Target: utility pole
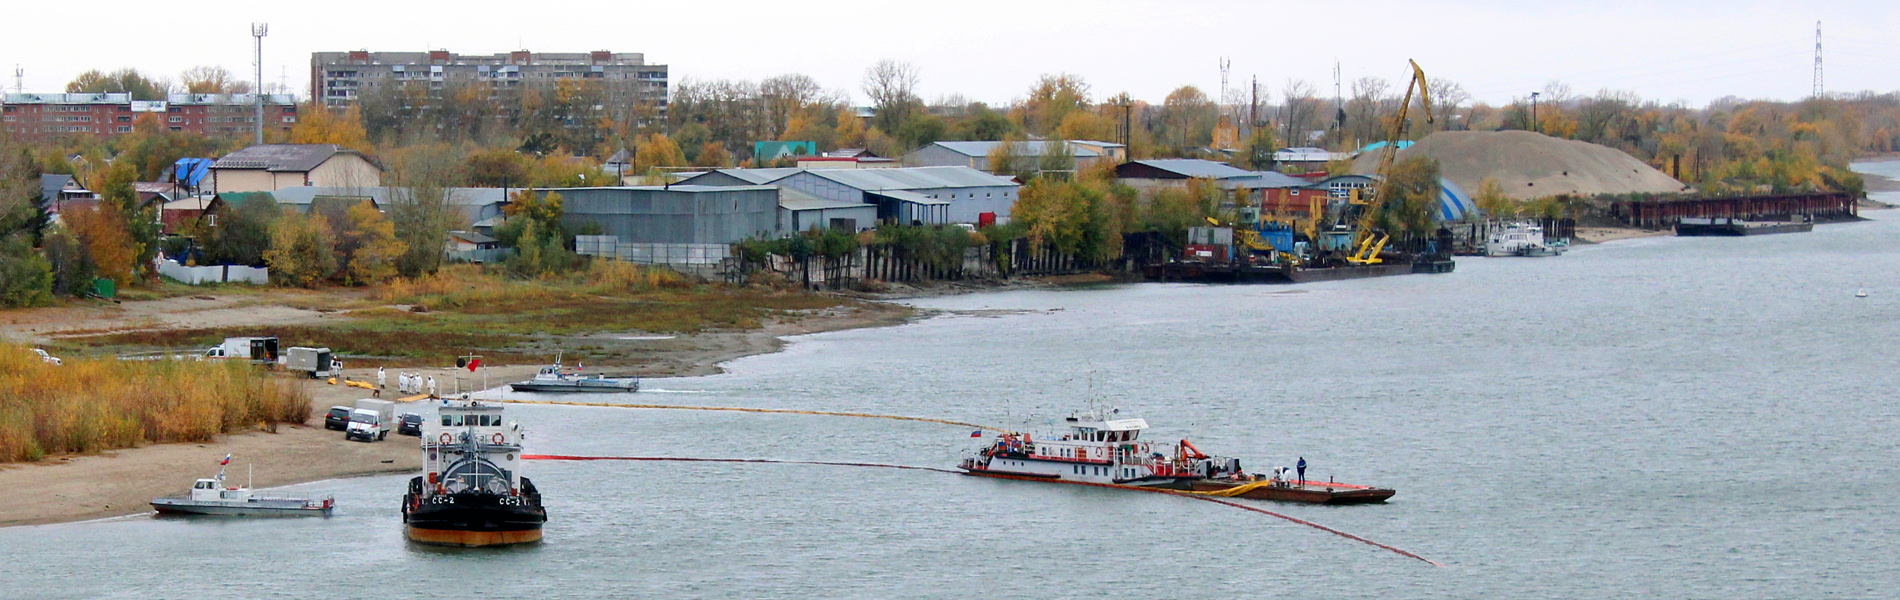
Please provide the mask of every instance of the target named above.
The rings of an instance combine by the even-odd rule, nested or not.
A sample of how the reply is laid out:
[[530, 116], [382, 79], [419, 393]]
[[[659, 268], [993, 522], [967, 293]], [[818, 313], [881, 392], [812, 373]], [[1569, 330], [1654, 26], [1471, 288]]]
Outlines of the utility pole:
[[1816, 25], [1813, 82], [1813, 96], [1819, 98], [1824, 95], [1823, 76], [1822, 33], [1821, 22], [1817, 21]]
[[1537, 100], [1540, 94], [1539, 92], [1532, 92], [1531, 95], [1533, 106], [1532, 120], [1533, 130], [1537, 132], [1541, 133], [1541, 124], [1538, 119], [1537, 114]]
[[252, 34], [255, 39], [255, 86], [253, 91], [254, 105], [254, 119], [255, 143], [262, 145], [263, 141], [264, 122], [263, 117], [263, 100], [262, 49], [262, 39], [267, 35], [268, 23], [253, 23], [251, 27]]

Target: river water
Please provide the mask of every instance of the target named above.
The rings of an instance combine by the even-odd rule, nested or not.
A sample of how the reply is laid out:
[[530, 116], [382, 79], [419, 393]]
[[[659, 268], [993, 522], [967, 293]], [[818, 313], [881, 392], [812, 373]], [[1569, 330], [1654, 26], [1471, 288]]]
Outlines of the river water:
[[[731, 362], [727, 375], [647, 381], [648, 392], [610, 401], [851, 411], [922, 416], [1039, 429], [1093, 398], [1151, 422], [1150, 439], [1185, 439], [1262, 471], [1306, 457], [1317, 476], [1398, 488], [1389, 505], [1338, 507], [1255, 504], [1408, 550], [1444, 564], [1441, 568], [1275, 518], [1176, 497], [894, 470], [771, 464], [530, 462], [551, 514], [542, 545], [504, 550], [438, 550], [404, 543], [397, 506], [407, 476], [362, 477], [287, 488], [336, 494], [340, 508], [333, 519], [191, 521], [145, 517], [0, 530], [0, 598], [674, 597], [679, 598], [1226, 598], [1241, 595], [1424, 598], [1752, 598], [1888, 596], [1900, 581], [1900, 470], [1893, 340], [1900, 339], [1900, 215], [1870, 211], [1871, 222], [1820, 226], [1814, 233], [1746, 238], [1651, 238], [1580, 247], [1557, 259], [1460, 259], [1457, 273], [1291, 286], [1124, 285], [1080, 290], [991, 293], [916, 301], [943, 314], [905, 326], [797, 337], [785, 352]], [[838, 460], [949, 467], [974, 444], [967, 429], [933, 424], [799, 415], [514, 406], [534, 453]]]

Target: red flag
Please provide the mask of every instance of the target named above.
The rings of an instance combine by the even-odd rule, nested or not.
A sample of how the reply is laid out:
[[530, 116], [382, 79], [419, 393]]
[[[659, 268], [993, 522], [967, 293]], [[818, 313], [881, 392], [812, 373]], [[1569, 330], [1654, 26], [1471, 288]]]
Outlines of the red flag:
[[472, 372], [475, 372], [481, 361], [480, 357], [468, 362], [467, 369]]

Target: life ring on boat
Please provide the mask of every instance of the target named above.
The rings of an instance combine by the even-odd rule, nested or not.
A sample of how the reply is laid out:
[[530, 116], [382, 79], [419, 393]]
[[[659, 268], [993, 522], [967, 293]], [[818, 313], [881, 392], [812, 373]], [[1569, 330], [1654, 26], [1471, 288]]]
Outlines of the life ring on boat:
[[445, 432], [440, 435], [440, 440], [442, 444], [448, 444], [452, 442], [453, 438], [452, 434]]
[[505, 439], [503, 433], [494, 433], [491, 438], [494, 444], [498, 445], [503, 443]]

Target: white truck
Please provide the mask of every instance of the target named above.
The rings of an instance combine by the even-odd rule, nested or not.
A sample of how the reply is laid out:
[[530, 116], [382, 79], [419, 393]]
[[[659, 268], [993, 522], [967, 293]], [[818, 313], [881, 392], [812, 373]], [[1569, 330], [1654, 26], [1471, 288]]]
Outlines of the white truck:
[[228, 337], [220, 344], [209, 348], [201, 355], [206, 359], [240, 359], [262, 364], [273, 364], [277, 362], [279, 345], [277, 337]]
[[359, 399], [352, 410], [345, 434], [346, 439], [371, 442], [383, 440], [396, 425], [395, 418], [395, 402], [372, 399]]
[[311, 378], [322, 378], [336, 375], [337, 371], [331, 350], [327, 348], [292, 347], [285, 351], [285, 371], [305, 373]]

